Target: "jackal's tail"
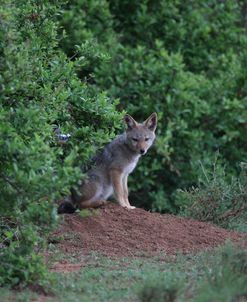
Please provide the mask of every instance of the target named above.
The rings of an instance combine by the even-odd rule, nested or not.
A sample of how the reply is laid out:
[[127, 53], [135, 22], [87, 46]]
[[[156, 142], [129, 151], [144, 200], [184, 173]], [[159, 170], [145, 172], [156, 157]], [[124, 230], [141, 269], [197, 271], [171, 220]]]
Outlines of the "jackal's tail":
[[57, 211], [59, 215], [60, 214], [66, 214], [64, 213], [70, 214], [74, 213], [76, 211], [76, 207], [70, 202], [64, 202], [60, 204]]
[[70, 214], [74, 213], [77, 209], [76, 205], [77, 205], [80, 200], [80, 196], [76, 190], [72, 188], [71, 187], [70, 193], [71, 191], [71, 195], [67, 197], [66, 197], [61, 201], [59, 206], [58, 209], [58, 214], [62, 214], [66, 213]]

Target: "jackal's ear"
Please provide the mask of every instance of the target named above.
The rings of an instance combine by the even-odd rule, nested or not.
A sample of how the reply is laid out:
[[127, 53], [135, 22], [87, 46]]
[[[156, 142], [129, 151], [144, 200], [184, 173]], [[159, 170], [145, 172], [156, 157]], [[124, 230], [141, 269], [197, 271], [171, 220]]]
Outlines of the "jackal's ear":
[[157, 126], [157, 115], [155, 112], [151, 114], [148, 118], [148, 119], [145, 120], [143, 124], [150, 130], [153, 131], [155, 131]]
[[128, 129], [129, 130], [130, 130], [136, 127], [137, 126], [137, 122], [129, 115], [127, 113], [124, 117], [124, 120], [127, 125]]

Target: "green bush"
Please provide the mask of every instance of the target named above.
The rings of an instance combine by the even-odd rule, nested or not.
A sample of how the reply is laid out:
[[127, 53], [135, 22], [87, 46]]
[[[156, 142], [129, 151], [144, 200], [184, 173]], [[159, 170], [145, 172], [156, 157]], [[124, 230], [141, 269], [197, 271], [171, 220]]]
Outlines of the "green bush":
[[[219, 150], [232, 175], [237, 174], [237, 164], [246, 158], [245, 143], [247, 139], [247, 133], [244, 124], [247, 120], [247, 87], [246, 82], [247, 38], [243, 20], [244, 2], [229, 0], [220, 3], [216, 0], [212, 1], [192, 1], [188, 4], [183, 1], [104, 1], [101, 8], [98, 1], [92, 3], [86, 0], [74, 0], [66, 6], [61, 23], [68, 35], [59, 43], [67, 53], [83, 56], [87, 61], [87, 68], [78, 69], [78, 73], [81, 78], [86, 77], [94, 89], [107, 91], [109, 96], [120, 99], [119, 109], [126, 110], [138, 120], [143, 121], [152, 111], [157, 111], [159, 120], [157, 132], [158, 136], [155, 146], [142, 160], [130, 180], [131, 194], [130, 198], [136, 205], [157, 211], [179, 212], [179, 208], [174, 202], [174, 195], [177, 188], [187, 188], [197, 183], [199, 175], [194, 163], [200, 160], [209, 161], [213, 159], [215, 151]], [[90, 48], [104, 52], [104, 60], [99, 60], [99, 56], [90, 57]], [[84, 43], [83, 38], [87, 36], [91, 41]]]
[[60, 29], [61, 39], [59, 45], [66, 53], [70, 58], [83, 58], [82, 65], [77, 67], [77, 72], [80, 78], [91, 84], [95, 82], [94, 73], [95, 68], [104, 61], [109, 63], [110, 55], [110, 50], [115, 43], [116, 36], [113, 27], [113, 23], [112, 16], [109, 10], [109, 6], [108, 1], [104, 0], [89, 1], [87, 0], [73, 0], [67, 2], [63, 7], [63, 13], [59, 19], [60, 23]]
[[[21, 282], [33, 282], [46, 275], [42, 258], [37, 255], [47, 232], [57, 222], [56, 201], [63, 196], [69, 194], [70, 188], [78, 183], [82, 177], [80, 166], [88, 160], [96, 148], [107, 142], [113, 137], [115, 128], [119, 127], [121, 116], [115, 109], [116, 103], [111, 101], [104, 93], [99, 93], [78, 78], [76, 74], [77, 67], [83, 63], [83, 58], [79, 58], [72, 63], [58, 47], [59, 40], [57, 19], [60, 12], [60, 1], [32, 0], [26, 1], [22, 0], [18, 1], [4, 0], [0, 10], [0, 64], [1, 68], [0, 85], [1, 96], [0, 113], [0, 156], [1, 236], [0, 285], [7, 283], [17, 284]], [[53, 130], [58, 126], [62, 129], [62, 133], [71, 133], [71, 138], [65, 146], [60, 144]]]
[[242, 59], [244, 51], [241, 46], [246, 43], [244, 24], [244, 17], [245, 5], [244, 1], [225, 0], [223, 3], [216, 0], [205, 1], [201, 0], [194, 0], [187, 2], [179, 0], [174, 1], [170, 0], [160, 1], [131, 1], [126, 0], [122, 1], [109, 0], [109, 5], [111, 13], [114, 19], [114, 29], [118, 35], [120, 42], [126, 46], [136, 47], [140, 45], [148, 49], [153, 49], [157, 40], [161, 40], [169, 54], [179, 52], [183, 57], [187, 69], [193, 72], [206, 72], [211, 76], [218, 73], [218, 68], [222, 70], [222, 64], [226, 64], [228, 60], [231, 60], [232, 55], [237, 53]]
[[247, 210], [247, 206], [246, 202], [247, 198], [247, 166], [245, 162], [241, 164], [242, 171], [238, 177], [227, 177], [224, 166], [216, 161], [210, 165], [201, 165], [201, 175], [199, 185], [198, 187], [193, 188], [183, 191], [177, 191], [176, 198], [176, 204], [181, 207], [181, 212], [184, 216], [191, 217], [204, 221], [209, 221], [224, 227], [235, 227], [246, 231]]

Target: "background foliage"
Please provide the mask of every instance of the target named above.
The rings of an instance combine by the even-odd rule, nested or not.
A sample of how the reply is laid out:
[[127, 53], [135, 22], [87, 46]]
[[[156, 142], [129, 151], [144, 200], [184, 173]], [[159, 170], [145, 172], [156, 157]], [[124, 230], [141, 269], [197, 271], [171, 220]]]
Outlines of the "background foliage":
[[[121, 99], [119, 109], [124, 109], [142, 122], [152, 111], [157, 111], [159, 116], [158, 135], [156, 145], [142, 161], [132, 177], [131, 188], [131, 199], [136, 205], [159, 211], [177, 212], [181, 206], [175, 203], [173, 195], [177, 188], [185, 188], [196, 184], [199, 174], [196, 164], [199, 160], [212, 161], [215, 153], [218, 149], [227, 166], [227, 172], [233, 174], [238, 170], [237, 164], [246, 158], [246, 149], [247, 133], [245, 125], [247, 118], [247, 76], [246, 72], [247, 46], [245, 5], [244, 1], [169, 1], [99, 1], [73, 0], [66, 5], [61, 23], [68, 35], [59, 43], [67, 54], [71, 55], [77, 52], [86, 58], [87, 66], [77, 71], [80, 77], [89, 81], [91, 85], [100, 91], [105, 89], [110, 97]], [[99, 60], [100, 54], [104, 56], [109, 55], [110, 60]]]
[[[0, 92], [1, 96], [0, 111], [0, 192], [1, 204], [0, 211], [1, 221], [0, 284], [7, 282], [17, 284], [21, 281], [31, 282], [46, 274], [37, 252], [47, 232], [56, 222], [56, 200], [69, 193], [70, 186], [76, 186], [82, 178], [80, 166], [88, 160], [95, 150], [111, 140], [121, 127], [122, 110], [126, 111], [142, 122], [152, 111], [157, 111], [159, 118], [156, 144], [144, 158], [130, 180], [131, 194], [130, 198], [133, 204], [157, 211], [177, 213], [185, 204], [177, 192], [177, 188], [187, 188], [197, 183], [200, 176], [197, 163], [201, 160], [207, 163], [213, 160], [215, 151], [219, 150], [229, 176], [238, 174], [238, 162], [246, 160], [247, 122], [247, 64], [246, 8], [245, 1], [201, 1], [173, 1], [81, 0], [61, 1], [33, 0], [23, 1], [3, 0], [0, 9]], [[59, 144], [53, 131], [58, 125], [64, 133], [69, 133], [73, 136], [66, 145]]]

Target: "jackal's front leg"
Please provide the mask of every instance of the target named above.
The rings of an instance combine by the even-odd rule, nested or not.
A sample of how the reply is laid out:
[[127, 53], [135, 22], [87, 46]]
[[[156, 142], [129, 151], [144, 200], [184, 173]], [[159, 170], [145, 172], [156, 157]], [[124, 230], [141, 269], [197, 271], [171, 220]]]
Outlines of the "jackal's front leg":
[[132, 206], [131, 207], [128, 197], [128, 175], [125, 175], [123, 178], [123, 182], [124, 198], [126, 206], [127, 207], [133, 209], [136, 207]]
[[119, 204], [124, 207], [127, 207], [125, 200], [124, 190], [123, 185], [123, 174], [117, 169], [112, 169], [110, 172], [111, 180], [116, 198]]

